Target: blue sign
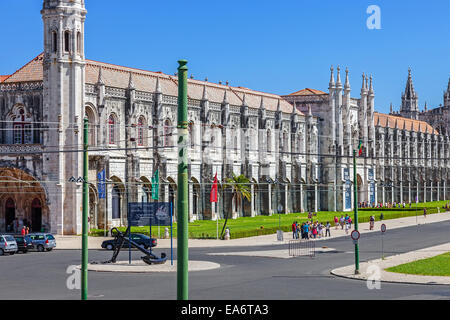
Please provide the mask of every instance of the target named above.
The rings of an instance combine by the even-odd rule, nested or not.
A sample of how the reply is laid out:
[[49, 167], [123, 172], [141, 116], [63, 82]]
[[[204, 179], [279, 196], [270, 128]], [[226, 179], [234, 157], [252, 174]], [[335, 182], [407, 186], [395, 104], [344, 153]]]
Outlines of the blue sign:
[[99, 199], [104, 199], [106, 196], [105, 177], [105, 170], [103, 170], [98, 173], [98, 189]]
[[171, 222], [170, 203], [168, 202], [134, 202], [129, 204], [128, 209], [130, 224], [132, 226], [147, 226], [151, 225], [170, 226]]
[[351, 209], [351, 184], [350, 180], [349, 169], [348, 168], [344, 168], [344, 172], [345, 188], [345, 209]]

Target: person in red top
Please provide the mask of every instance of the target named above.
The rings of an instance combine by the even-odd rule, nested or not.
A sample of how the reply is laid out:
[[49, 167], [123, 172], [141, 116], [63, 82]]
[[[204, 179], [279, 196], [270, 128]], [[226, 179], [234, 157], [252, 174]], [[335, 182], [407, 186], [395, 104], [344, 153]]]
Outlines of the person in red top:
[[25, 226], [23, 226], [21, 231], [21, 235], [24, 236], [25, 236], [26, 232]]

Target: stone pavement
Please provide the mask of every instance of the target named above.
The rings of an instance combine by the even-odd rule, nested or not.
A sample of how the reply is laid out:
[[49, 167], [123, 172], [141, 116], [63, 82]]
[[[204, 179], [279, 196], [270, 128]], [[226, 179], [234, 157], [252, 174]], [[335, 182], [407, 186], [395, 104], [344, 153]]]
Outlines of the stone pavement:
[[[275, 246], [285, 244], [292, 239], [292, 232], [284, 232], [284, 241], [277, 241], [277, 235], [275, 234], [251, 237], [227, 240], [205, 239], [189, 239], [189, 247], [204, 247], [208, 248], [223, 247], [256, 246]], [[369, 223], [359, 223], [359, 230], [361, 234], [376, 232], [380, 232], [380, 227], [382, 223], [386, 224], [387, 231], [398, 228], [413, 226], [418, 224], [419, 229], [422, 224], [432, 223], [450, 220], [450, 212], [432, 214], [428, 214], [425, 219], [421, 211], [419, 209], [416, 224], [416, 216], [403, 218], [380, 221], [375, 222], [374, 230], [369, 230]], [[57, 249], [81, 249], [81, 236], [64, 236], [56, 235]], [[88, 245], [89, 249], [101, 249], [101, 243], [107, 239], [113, 239], [110, 237], [88, 237]], [[350, 230], [347, 235], [340, 227], [336, 231], [333, 225], [331, 229], [331, 236], [323, 239], [327, 239], [345, 236], [350, 236]], [[157, 248], [167, 249], [171, 247], [170, 239], [158, 239], [158, 243]], [[173, 238], [173, 247], [177, 248], [177, 239]], [[233, 230], [230, 230], [232, 235]], [[331, 224], [335, 223], [330, 221]]]
[[377, 272], [382, 283], [383, 282], [414, 283], [415, 284], [433, 284], [450, 285], [450, 276], [428, 276], [404, 274], [385, 271], [385, 269], [402, 264], [408, 263], [414, 261], [428, 258], [448, 252], [450, 252], [450, 243], [440, 245], [388, 257], [383, 260], [382, 259], [370, 260], [369, 261], [360, 263], [360, 274], [356, 275], [354, 274], [355, 266], [351, 265], [332, 270], [331, 273], [337, 276], [354, 279], [362, 280], [366, 280], [370, 277], [372, 281]]
[[[159, 264], [149, 265], [141, 260], [132, 260], [130, 265], [128, 260], [124, 261], [118, 261], [115, 263], [111, 263], [105, 264], [101, 263], [95, 264], [88, 264], [88, 271], [107, 272], [114, 272], [137, 273], [160, 272], [177, 272], [177, 260], [173, 260], [173, 265], [169, 258], [164, 264]], [[189, 272], [196, 271], [201, 271], [215, 269], [220, 267], [220, 264], [208, 261], [200, 261], [190, 260], [188, 263], [188, 268]], [[78, 268], [82, 268], [79, 265]]]

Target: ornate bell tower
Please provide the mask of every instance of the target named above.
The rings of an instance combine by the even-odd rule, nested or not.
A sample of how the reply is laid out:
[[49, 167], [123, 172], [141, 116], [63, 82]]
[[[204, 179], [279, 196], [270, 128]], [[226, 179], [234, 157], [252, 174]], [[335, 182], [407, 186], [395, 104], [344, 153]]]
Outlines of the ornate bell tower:
[[44, 135], [44, 150], [43, 161], [44, 176], [47, 184], [50, 214], [51, 231], [60, 234], [76, 234], [81, 232], [81, 197], [82, 183], [74, 183], [68, 182], [71, 177], [77, 178], [82, 176], [82, 152], [53, 152], [57, 150], [64, 151], [76, 149], [81, 149], [83, 128], [85, 85], [84, 28], [84, 24], [86, 13], [84, 0], [44, 0], [41, 12], [43, 20], [44, 42], [43, 77], [43, 93], [44, 127], [49, 128]]

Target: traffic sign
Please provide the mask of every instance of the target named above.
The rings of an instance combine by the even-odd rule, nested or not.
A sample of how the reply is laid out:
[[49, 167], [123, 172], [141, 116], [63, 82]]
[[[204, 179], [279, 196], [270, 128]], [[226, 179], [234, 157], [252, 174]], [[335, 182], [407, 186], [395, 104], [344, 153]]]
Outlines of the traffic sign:
[[381, 232], [383, 232], [383, 234], [386, 230], [386, 226], [387, 225], [383, 224], [381, 226]]
[[359, 231], [355, 230], [354, 229], [351, 233], [351, 237], [353, 240], [357, 240], [360, 238], [360, 234]]

